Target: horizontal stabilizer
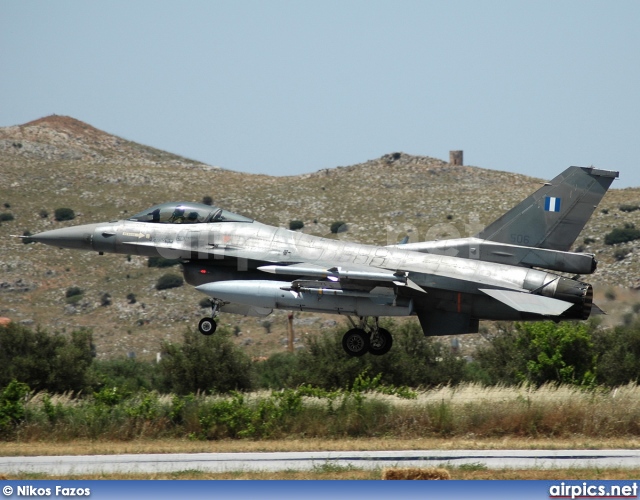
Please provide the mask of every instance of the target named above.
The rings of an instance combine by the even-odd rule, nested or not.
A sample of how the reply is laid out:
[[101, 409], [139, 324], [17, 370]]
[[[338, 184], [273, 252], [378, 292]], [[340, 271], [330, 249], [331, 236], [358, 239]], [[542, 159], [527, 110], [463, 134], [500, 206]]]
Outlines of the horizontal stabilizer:
[[480, 291], [503, 303], [517, 311], [548, 316], [559, 316], [574, 304], [560, 300], [548, 297], [522, 292], [494, 289], [480, 289]]

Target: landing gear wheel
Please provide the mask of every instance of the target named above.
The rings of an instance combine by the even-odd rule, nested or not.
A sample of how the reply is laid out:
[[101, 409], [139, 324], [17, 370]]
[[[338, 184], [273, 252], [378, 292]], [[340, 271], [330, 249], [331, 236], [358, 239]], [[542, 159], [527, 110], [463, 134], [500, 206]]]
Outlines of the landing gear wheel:
[[216, 320], [207, 317], [200, 320], [198, 327], [199, 331], [204, 335], [212, 335], [216, 331], [217, 325]]
[[369, 352], [374, 355], [382, 355], [387, 353], [391, 349], [393, 341], [391, 333], [387, 330], [383, 328], [378, 328], [377, 333], [372, 333], [370, 341]]
[[342, 344], [344, 349], [350, 356], [359, 357], [368, 352], [370, 343], [369, 336], [365, 331], [359, 328], [353, 328], [345, 333], [342, 340]]

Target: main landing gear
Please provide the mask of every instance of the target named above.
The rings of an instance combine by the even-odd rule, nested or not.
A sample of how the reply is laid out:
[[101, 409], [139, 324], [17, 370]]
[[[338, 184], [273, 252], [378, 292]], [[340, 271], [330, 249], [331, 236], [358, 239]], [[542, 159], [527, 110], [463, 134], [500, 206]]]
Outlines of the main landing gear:
[[214, 320], [219, 313], [220, 306], [222, 305], [222, 302], [216, 299], [211, 299], [212, 307], [212, 312], [211, 317], [206, 317], [201, 319], [198, 325], [199, 332], [206, 336], [211, 335], [215, 333], [217, 326], [217, 322]]
[[349, 320], [354, 327], [345, 333], [342, 340], [342, 344], [345, 351], [351, 356], [358, 357], [363, 355], [368, 352], [374, 355], [382, 355], [387, 353], [391, 348], [393, 341], [390, 331], [378, 326], [378, 317], [374, 318], [375, 321], [373, 326], [369, 326], [366, 318], [361, 318], [358, 326], [350, 316]]
[[[375, 317], [373, 325], [370, 325], [367, 317], [360, 317], [357, 325], [352, 318], [348, 317], [353, 327], [344, 334], [342, 341], [343, 348], [348, 355], [355, 357], [360, 357], [368, 352], [374, 355], [382, 355], [387, 353], [391, 349], [393, 341], [391, 333], [378, 325], [378, 317]], [[212, 309], [211, 317], [206, 317], [201, 319], [198, 326], [199, 331], [204, 335], [210, 335], [214, 334], [217, 328], [217, 323], [215, 319], [218, 316], [220, 307], [225, 303], [218, 299], [211, 299]]]

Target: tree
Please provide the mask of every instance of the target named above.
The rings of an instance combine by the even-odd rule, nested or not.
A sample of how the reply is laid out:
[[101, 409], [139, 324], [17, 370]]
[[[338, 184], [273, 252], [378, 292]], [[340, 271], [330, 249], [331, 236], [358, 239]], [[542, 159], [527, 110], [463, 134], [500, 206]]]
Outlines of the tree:
[[523, 352], [518, 345], [518, 333], [513, 323], [499, 323], [499, 333], [489, 339], [489, 345], [478, 348], [474, 356], [474, 360], [468, 367], [472, 373], [471, 381], [489, 384], [502, 384], [509, 385], [519, 383], [518, 374], [522, 372], [526, 363]]
[[600, 329], [596, 330], [593, 337], [595, 349], [597, 356], [597, 366], [596, 371], [598, 383], [610, 386], [616, 386], [633, 382], [640, 383], [640, 319], [636, 318], [634, 322], [608, 330]]
[[73, 331], [69, 337], [57, 333], [51, 334], [39, 328], [34, 331], [13, 322], [0, 328], [0, 387], [7, 385], [12, 379], [28, 384], [33, 390], [60, 393], [67, 391], [81, 391], [88, 385], [87, 371], [93, 359], [92, 333], [87, 330]]
[[478, 351], [477, 358], [480, 365], [486, 372], [491, 383], [509, 383], [528, 382], [539, 386], [548, 382], [554, 382], [589, 385], [595, 382], [596, 355], [592, 338], [593, 325], [575, 322], [564, 322], [559, 324], [548, 322], [516, 323], [512, 329], [507, 329], [490, 341], [492, 345]]
[[523, 323], [518, 325], [521, 335], [518, 341], [527, 354], [527, 361], [525, 377], [530, 381], [539, 385], [551, 381], [555, 381], [563, 383], [588, 384], [593, 383], [594, 359], [593, 344], [588, 326], [583, 323], [577, 323], [566, 322], [558, 324], [551, 322], [541, 322], [539, 323]]
[[162, 357], [159, 368], [166, 378], [168, 387], [165, 389], [181, 394], [187, 394], [199, 391], [211, 391], [223, 393], [235, 390], [248, 390], [252, 388], [253, 382], [253, 367], [250, 358], [237, 347], [231, 340], [231, 333], [224, 327], [218, 327], [214, 335], [205, 336], [196, 331], [189, 330], [184, 333], [184, 340], [182, 346], [166, 342], [162, 345]]

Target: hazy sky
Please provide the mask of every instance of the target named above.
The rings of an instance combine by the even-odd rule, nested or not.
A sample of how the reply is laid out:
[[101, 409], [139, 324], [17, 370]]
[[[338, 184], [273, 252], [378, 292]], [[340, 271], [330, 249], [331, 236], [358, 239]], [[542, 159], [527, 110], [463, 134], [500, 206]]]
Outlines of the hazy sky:
[[245, 172], [291, 175], [362, 162], [395, 151], [447, 159], [450, 149], [463, 149], [465, 164], [550, 178], [570, 165], [595, 166], [622, 172], [614, 187], [640, 186], [640, 2], [636, 0], [434, 1], [168, 1], [148, 0], [60, 1], [0, 0], [0, 126], [20, 124], [50, 114], [68, 115], [116, 135], [214, 165]]

